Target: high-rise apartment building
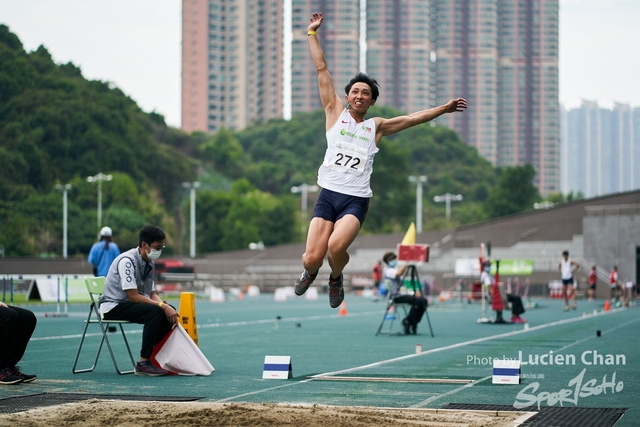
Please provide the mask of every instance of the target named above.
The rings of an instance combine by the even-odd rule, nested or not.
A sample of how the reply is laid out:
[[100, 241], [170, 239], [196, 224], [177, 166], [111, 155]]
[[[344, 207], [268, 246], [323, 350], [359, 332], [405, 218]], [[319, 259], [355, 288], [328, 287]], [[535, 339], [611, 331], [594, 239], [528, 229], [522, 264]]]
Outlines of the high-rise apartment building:
[[[542, 195], [559, 190], [559, 143], [558, 68], [558, 0], [531, 1], [505, 0], [446, 1], [440, 0], [436, 4], [436, 27], [446, 29], [448, 45], [441, 48], [441, 34], [436, 34], [437, 72], [438, 83], [458, 79], [458, 84], [436, 85], [437, 102], [442, 103], [454, 96], [466, 97], [470, 106], [467, 117], [446, 116], [444, 122], [459, 131], [464, 141], [477, 147], [481, 155], [499, 166], [520, 165], [530, 162], [537, 170], [536, 183]], [[455, 58], [440, 65], [440, 58], [445, 55]]]
[[[382, 103], [410, 112], [426, 107], [416, 102], [416, 98], [430, 99], [430, 106], [439, 105], [458, 95], [467, 99], [469, 107], [463, 114], [445, 115], [437, 121], [455, 129], [466, 143], [477, 148], [482, 156], [498, 166], [532, 164], [537, 172], [536, 183], [542, 195], [559, 190], [558, 30], [558, 0], [406, 0], [401, 2], [392, 0], [367, 0], [367, 71], [375, 77], [382, 76], [384, 98]], [[424, 76], [432, 82], [427, 89], [422, 80]], [[426, 29], [425, 20], [429, 21], [430, 27]]]
[[500, 70], [498, 75], [499, 89], [499, 148], [498, 165], [509, 165], [531, 163], [537, 170], [536, 180], [539, 191], [544, 195], [559, 191], [559, 132], [560, 126], [558, 90], [558, 21], [559, 0], [524, 0], [501, 0], [499, 11]]
[[380, 0], [367, 2], [366, 17], [366, 40], [367, 44], [366, 59], [366, 72], [376, 78], [381, 85], [381, 93], [376, 104], [392, 106], [404, 112], [409, 113], [429, 108], [432, 100], [430, 96], [432, 85], [430, 23], [429, 1], [411, 1]]
[[640, 166], [640, 108], [632, 108], [628, 105], [616, 103], [613, 109], [600, 108], [596, 102], [583, 101], [581, 107], [562, 112], [561, 165], [561, 190], [565, 195], [571, 192], [575, 194], [580, 193], [589, 198], [620, 192], [636, 190], [640, 187]]
[[463, 114], [446, 115], [438, 121], [456, 130], [464, 142], [477, 148], [480, 155], [488, 160], [494, 165], [498, 164], [499, 129], [498, 100], [499, 47], [498, 43], [499, 21], [498, 1], [462, 0], [432, 0], [431, 5], [431, 20], [433, 35], [433, 45], [435, 52], [435, 104], [440, 105], [455, 97], [465, 97], [469, 107]]
[[344, 94], [344, 86], [359, 70], [360, 42], [360, 0], [289, 0], [292, 4], [291, 85], [291, 108], [292, 114], [312, 111], [321, 107], [318, 89], [317, 73], [309, 51], [307, 29], [311, 13], [315, 11], [322, 12], [324, 19], [322, 26], [316, 35], [324, 52], [329, 70], [335, 86], [336, 93], [341, 96]]
[[[289, 104], [292, 113], [308, 112], [321, 107], [318, 92], [316, 71], [309, 53], [306, 28], [312, 11], [322, 11], [326, 20], [318, 34], [338, 94], [342, 94], [347, 81], [359, 70], [360, 42], [360, 0], [286, 0], [291, 8], [291, 22], [284, 22], [284, 2], [280, 0], [183, 0], [182, 81], [182, 129], [187, 132], [196, 131], [214, 132], [222, 127], [237, 130], [252, 124], [283, 116], [284, 104]], [[291, 69], [284, 71], [283, 61], [285, 56], [284, 35], [290, 28], [292, 33], [291, 50]], [[291, 99], [283, 100], [285, 78], [290, 73]]]
[[183, 0], [182, 49], [182, 129], [187, 132], [198, 131], [213, 132], [221, 128], [239, 130], [252, 123], [282, 116], [283, 53], [283, 5], [281, 0]]

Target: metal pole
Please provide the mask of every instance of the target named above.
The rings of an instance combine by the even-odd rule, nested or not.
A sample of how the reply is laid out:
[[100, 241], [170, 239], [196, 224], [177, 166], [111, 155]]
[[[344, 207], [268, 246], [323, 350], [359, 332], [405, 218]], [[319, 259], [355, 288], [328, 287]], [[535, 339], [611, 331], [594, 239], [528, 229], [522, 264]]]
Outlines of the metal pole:
[[423, 213], [422, 206], [422, 183], [423, 182], [419, 181], [417, 187], [416, 215], [417, 221], [417, 230], [416, 230], [418, 234], [422, 232], [422, 211]]
[[451, 221], [450, 220], [451, 212], [451, 201], [459, 201], [463, 200], [463, 196], [459, 194], [455, 195], [448, 193], [445, 194], [440, 196], [434, 196], [434, 202], [445, 202], [446, 218], [447, 222]]
[[98, 203], [97, 218], [97, 222], [98, 234], [101, 227], [102, 213], [102, 181], [111, 181], [113, 177], [110, 175], [106, 175], [101, 172], [96, 175], [88, 177], [87, 180], [89, 182], [98, 182]]
[[305, 239], [306, 229], [306, 217], [307, 203], [308, 187], [306, 183], [304, 183], [300, 186], [301, 196], [301, 235], [303, 240]]
[[98, 197], [97, 218], [97, 228], [99, 231], [101, 227], [102, 209], [102, 181], [100, 178], [98, 181]]
[[195, 181], [190, 183], [188, 182], [183, 182], [182, 184], [183, 188], [190, 188], [190, 257], [195, 259], [196, 255], [196, 189], [200, 186], [200, 182]]
[[195, 186], [191, 186], [190, 191], [190, 257], [193, 259], [196, 255], [196, 202], [196, 190]]
[[451, 194], [449, 193], [448, 192], [445, 196], [446, 217], [447, 222], [451, 221], [450, 220], [451, 212]]
[[66, 184], [64, 185], [59, 184], [55, 185], [55, 189], [62, 190], [63, 194], [63, 258], [67, 260], [68, 254], [68, 190], [72, 188], [71, 184]]
[[302, 212], [306, 214], [307, 208], [308, 185], [305, 183], [301, 185], [302, 189], [302, 195], [301, 208]]
[[318, 185], [309, 185], [304, 183], [299, 186], [295, 186], [291, 187], [291, 193], [301, 193], [301, 231], [302, 239], [304, 240], [306, 236], [307, 209], [308, 203], [307, 199], [310, 192], [314, 192], [318, 191]]
[[67, 189], [67, 185], [63, 190], [63, 258], [67, 260], [68, 250], [68, 218]]
[[422, 232], [422, 211], [423, 213], [422, 205], [423, 191], [422, 187], [423, 183], [427, 182], [427, 176], [422, 175], [418, 176], [408, 176], [409, 181], [416, 184], [416, 231], [418, 234]]

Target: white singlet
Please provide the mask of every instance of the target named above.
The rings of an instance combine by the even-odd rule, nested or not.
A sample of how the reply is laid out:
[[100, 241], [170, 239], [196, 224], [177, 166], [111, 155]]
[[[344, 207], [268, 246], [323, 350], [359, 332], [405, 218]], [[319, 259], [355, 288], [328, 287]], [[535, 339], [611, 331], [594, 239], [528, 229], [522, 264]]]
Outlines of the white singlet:
[[379, 151], [375, 143], [375, 123], [373, 119], [368, 119], [361, 123], [357, 123], [345, 108], [334, 126], [326, 132], [327, 146], [323, 163], [320, 167], [318, 173], [318, 185], [323, 188], [343, 194], [359, 197], [369, 198], [373, 195], [370, 185], [370, 179], [373, 169], [373, 162], [375, 154]]
[[572, 266], [572, 262], [570, 258], [568, 258], [565, 262], [564, 258], [562, 259], [561, 260], [561, 277], [566, 280], [570, 279], [573, 277]]

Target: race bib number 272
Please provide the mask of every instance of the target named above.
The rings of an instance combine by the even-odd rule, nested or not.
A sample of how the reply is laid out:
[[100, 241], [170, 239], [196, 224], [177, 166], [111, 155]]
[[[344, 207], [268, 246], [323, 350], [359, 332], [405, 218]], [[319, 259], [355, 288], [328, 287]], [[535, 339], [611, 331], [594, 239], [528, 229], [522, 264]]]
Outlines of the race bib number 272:
[[340, 141], [336, 141], [333, 148], [329, 166], [331, 169], [353, 174], [359, 177], [364, 171], [368, 152], [366, 148], [360, 147], [352, 143]]

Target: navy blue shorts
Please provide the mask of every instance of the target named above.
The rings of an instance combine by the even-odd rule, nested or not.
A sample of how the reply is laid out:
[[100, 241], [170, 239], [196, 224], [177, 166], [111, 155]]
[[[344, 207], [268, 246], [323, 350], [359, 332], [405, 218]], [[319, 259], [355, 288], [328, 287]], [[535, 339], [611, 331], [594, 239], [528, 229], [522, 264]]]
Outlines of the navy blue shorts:
[[318, 217], [334, 223], [343, 217], [348, 214], [354, 215], [359, 220], [361, 227], [364, 222], [369, 206], [369, 198], [353, 196], [343, 194], [322, 188], [320, 192], [315, 206], [312, 218]]
[[565, 286], [569, 285], [573, 285], [574, 284], [574, 280], [573, 277], [569, 279], [562, 279], [562, 284]]

